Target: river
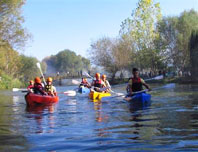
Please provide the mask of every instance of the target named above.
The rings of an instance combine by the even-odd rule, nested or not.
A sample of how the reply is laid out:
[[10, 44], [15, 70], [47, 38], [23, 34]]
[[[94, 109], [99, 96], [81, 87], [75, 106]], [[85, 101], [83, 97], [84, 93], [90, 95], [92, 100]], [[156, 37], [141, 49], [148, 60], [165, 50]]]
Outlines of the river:
[[[144, 107], [135, 107], [121, 98], [112, 98], [112, 100], [101, 102], [91, 102], [86, 95], [78, 94], [74, 97], [70, 97], [60, 94], [60, 101], [55, 105], [46, 107], [40, 106], [36, 108], [27, 108], [24, 98], [24, 93], [19, 92], [3, 91], [0, 92], [0, 152], [15, 151], [44, 151], [57, 152], [62, 151], [66, 152], [85, 151], [119, 152], [132, 151], [198, 151], [198, 85], [180, 85], [176, 84], [174, 87], [161, 89], [151, 92], [152, 96], [152, 100], [151, 104]], [[75, 89], [75, 86], [69, 86], [67, 87], [57, 87], [58, 92]], [[113, 89], [116, 92], [123, 92], [126, 90], [121, 86], [114, 86]], [[159, 86], [155, 84], [154, 88]]]

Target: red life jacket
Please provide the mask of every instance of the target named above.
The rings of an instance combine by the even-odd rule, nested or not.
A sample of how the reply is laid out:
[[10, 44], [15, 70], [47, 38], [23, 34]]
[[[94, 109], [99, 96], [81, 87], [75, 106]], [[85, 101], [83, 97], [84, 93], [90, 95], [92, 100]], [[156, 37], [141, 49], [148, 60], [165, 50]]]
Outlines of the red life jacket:
[[135, 92], [143, 90], [141, 79], [140, 77], [136, 78], [131, 78], [132, 80], [132, 88], [131, 88], [133, 92]]
[[81, 84], [86, 85], [88, 85], [88, 82], [83, 80], [81, 83]]
[[102, 88], [103, 87], [102, 84], [102, 80], [94, 80], [94, 87]]
[[34, 87], [35, 86], [31, 84], [26, 88], [29, 89], [33, 89]]
[[41, 83], [36, 83], [35, 82], [34, 86], [33, 90], [34, 88], [34, 93], [39, 94], [45, 94], [44, 89]]

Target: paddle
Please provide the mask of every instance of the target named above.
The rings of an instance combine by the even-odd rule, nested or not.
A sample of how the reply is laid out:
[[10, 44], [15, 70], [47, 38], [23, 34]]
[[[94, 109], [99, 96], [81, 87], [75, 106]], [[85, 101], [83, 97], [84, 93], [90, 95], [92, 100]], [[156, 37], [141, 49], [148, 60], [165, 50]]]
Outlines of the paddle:
[[[104, 97], [100, 100], [103, 101], [107, 101], [113, 99], [111, 98], [122, 97], [127, 101], [130, 101], [134, 98], [132, 97], [134, 96], [125, 98], [125, 95], [119, 95], [117, 96]], [[166, 85], [161, 87], [154, 88], [150, 91], [155, 91], [162, 89], [169, 89], [175, 87], [175, 84], [173, 83], [169, 84]], [[150, 90], [146, 89], [141, 91], [135, 92], [134, 91], [133, 95], [145, 92], [149, 91]]]
[[26, 89], [14, 88], [11, 90], [14, 92], [20, 91], [24, 92], [27, 91], [25, 92], [29, 91]]
[[[117, 95], [125, 95], [122, 93], [118, 93], [113, 91], [113, 89], [112, 91], [110, 87], [106, 87], [106, 88], [111, 90], [109, 91]], [[93, 81], [94, 78], [87, 73], [88, 72], [83, 71], [83, 75], [84, 75], [92, 79]], [[104, 89], [104, 91], [105, 91], [105, 90]]]
[[80, 85], [81, 82], [77, 80], [72, 79], [72, 83], [76, 85]]
[[40, 71], [41, 75], [43, 78], [44, 84], [46, 85], [45, 77], [44, 76], [39, 62], [36, 63], [38, 64], [36, 64]]
[[164, 78], [163, 75], [161, 75], [148, 79], [143, 80], [145, 81], [156, 80], [160, 80]]
[[[63, 94], [69, 96], [75, 96], [76, 95], [76, 91], [72, 90], [68, 90], [70, 91], [60, 92], [56, 92], [59, 94]], [[29, 91], [27, 89], [13, 88], [12, 91], [14, 92], [21, 91], [22, 93], [26, 93]]]
[[64, 92], [62, 93], [68, 96], [76, 96], [76, 91], [72, 90], [69, 90]]

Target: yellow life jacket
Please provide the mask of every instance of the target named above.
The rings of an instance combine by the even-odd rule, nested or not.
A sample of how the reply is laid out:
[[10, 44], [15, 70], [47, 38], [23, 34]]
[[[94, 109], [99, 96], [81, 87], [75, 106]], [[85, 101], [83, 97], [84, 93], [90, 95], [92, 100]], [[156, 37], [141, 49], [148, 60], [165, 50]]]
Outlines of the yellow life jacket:
[[45, 91], [48, 92], [52, 92], [53, 91], [52, 86], [53, 85], [46, 85], [45, 87]]

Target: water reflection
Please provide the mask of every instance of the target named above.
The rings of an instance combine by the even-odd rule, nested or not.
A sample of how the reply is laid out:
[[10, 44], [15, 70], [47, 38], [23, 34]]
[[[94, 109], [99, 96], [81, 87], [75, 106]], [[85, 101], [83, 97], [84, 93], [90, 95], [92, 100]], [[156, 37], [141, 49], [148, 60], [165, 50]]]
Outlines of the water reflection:
[[[89, 102], [88, 97], [78, 95], [71, 98], [60, 94], [60, 100], [58, 104], [52, 106], [26, 107], [24, 96], [10, 93], [0, 96], [0, 151], [53, 151], [128, 151], [198, 151], [198, 135], [198, 86], [182, 85], [178, 85], [173, 89], [166, 89], [158, 91], [152, 93], [152, 103], [141, 105], [126, 102], [119, 98], [115, 98], [107, 102]], [[63, 87], [62, 90], [66, 90], [71, 89], [68, 87]], [[29, 150], [27, 146], [31, 146]], [[117, 90], [121, 92], [124, 90]]]
[[[35, 129], [35, 133], [41, 134], [42, 133], [52, 133], [54, 132], [55, 122], [55, 116], [53, 115], [55, 110], [55, 105], [53, 104], [51, 105], [46, 105], [30, 106], [26, 106], [26, 111], [30, 114], [27, 117], [32, 120], [32, 119], [35, 120], [36, 124], [34, 128]], [[32, 124], [33, 126], [35, 125], [33, 124]]]
[[144, 110], [148, 109], [151, 105], [151, 99], [150, 101], [142, 102], [131, 102], [129, 103], [130, 111], [131, 113], [135, 112], [139, 110]]
[[94, 103], [95, 117], [96, 121], [99, 122], [106, 122], [108, 119], [108, 115], [105, 114], [102, 109], [102, 102], [98, 101], [99, 102], [92, 102]]

